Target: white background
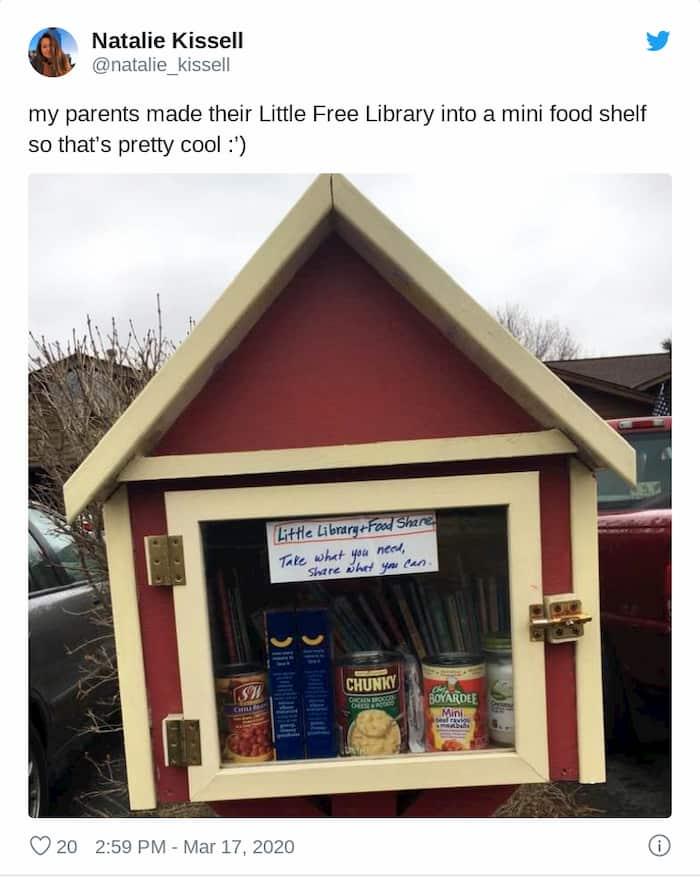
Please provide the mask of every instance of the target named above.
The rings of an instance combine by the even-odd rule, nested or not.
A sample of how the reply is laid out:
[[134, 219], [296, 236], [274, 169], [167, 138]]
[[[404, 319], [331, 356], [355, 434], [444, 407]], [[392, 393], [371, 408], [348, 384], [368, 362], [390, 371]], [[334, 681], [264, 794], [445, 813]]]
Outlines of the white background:
[[[2, 869], [15, 873], [232, 874], [232, 863], [204, 857], [197, 860], [94, 858], [90, 855], [96, 837], [295, 837], [299, 853], [289, 860], [245, 864], [268, 874], [449, 874], [463, 873], [564, 874], [688, 874], [697, 869], [697, 642], [695, 601], [695, 467], [688, 450], [695, 420], [689, 380], [697, 373], [689, 354], [695, 349], [698, 266], [697, 90], [700, 2], [612, 2], [351, 3], [122, 2], [117, 4], [1, 0], [0, 5], [0, 70], [3, 98], [2, 153], [4, 344], [7, 478], [4, 632], [2, 643], [4, 794], [2, 800]], [[56, 838], [79, 838], [83, 856], [38, 858], [29, 851], [28, 839], [38, 825], [24, 816], [25, 774], [25, 557], [24, 553], [25, 441], [25, 291], [27, 287], [27, 173], [198, 173], [299, 172], [420, 173], [421, 169], [450, 176], [500, 170], [518, 176], [550, 171], [604, 173], [672, 173], [674, 186], [675, 412], [683, 427], [676, 434], [676, 504], [674, 622], [674, 691], [680, 694], [674, 733], [673, 816], [667, 820], [504, 821], [330, 822], [272, 821], [263, 827], [247, 821], [45, 821], [40, 831]], [[244, 160], [144, 157], [125, 164], [93, 157], [50, 156], [30, 162], [25, 152], [27, 105], [119, 105], [127, 101], [200, 102], [217, 101], [433, 104], [443, 101], [477, 106], [528, 103], [649, 105], [647, 125], [444, 128], [328, 127], [252, 130], [255, 140]], [[246, 51], [234, 55], [234, 74], [224, 77], [91, 76], [88, 71], [90, 31], [135, 32], [142, 30], [246, 31]], [[72, 32], [80, 47], [80, 67], [61, 80], [44, 81], [27, 65], [26, 44], [37, 29], [54, 24]], [[647, 839], [658, 831], [671, 837], [670, 856], [655, 860], [647, 851]], [[666, 50], [647, 53], [645, 33], [672, 32]]]

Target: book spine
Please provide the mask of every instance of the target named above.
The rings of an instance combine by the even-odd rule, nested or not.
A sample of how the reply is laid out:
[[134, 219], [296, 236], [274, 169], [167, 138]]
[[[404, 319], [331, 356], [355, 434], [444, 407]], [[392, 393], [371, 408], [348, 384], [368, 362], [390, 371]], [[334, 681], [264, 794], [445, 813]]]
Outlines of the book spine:
[[330, 599], [327, 591], [321, 583], [316, 581], [306, 584], [304, 584], [303, 595], [308, 595], [309, 599], [325, 606], [330, 604]]
[[253, 610], [250, 616], [250, 622], [251, 628], [249, 633], [251, 638], [251, 643], [253, 647], [251, 653], [251, 657], [256, 657], [259, 655], [267, 655], [265, 643], [265, 626], [264, 609]]
[[488, 584], [488, 616], [489, 630], [493, 632], [497, 632], [499, 623], [498, 616], [498, 600], [497, 587], [495, 579], [491, 577]]
[[365, 595], [358, 593], [358, 602], [383, 647], [388, 648], [392, 645], [384, 630], [381, 627]]
[[470, 578], [466, 571], [464, 561], [461, 552], [457, 552], [457, 562], [461, 587], [455, 592], [461, 630], [466, 650], [473, 650], [477, 639], [474, 635], [473, 626], [474, 622], [469, 611], [466, 594], [469, 590], [470, 582]]
[[376, 595], [377, 601], [391, 634], [395, 641], [395, 646], [399, 648], [407, 648], [407, 643], [398, 621], [396, 619], [382, 590], [380, 581], [377, 585]]
[[456, 651], [464, 651], [465, 646], [460, 627], [458, 617], [458, 613], [455, 595], [453, 593], [446, 595], [447, 619], [448, 623]]
[[466, 606], [467, 617], [469, 624], [470, 638], [474, 652], [481, 653], [482, 649], [482, 640], [480, 632], [480, 625], [478, 613], [478, 599], [473, 586], [469, 586], [464, 593], [464, 598]]
[[236, 585], [233, 590], [233, 595], [236, 612], [237, 623], [236, 627], [240, 633], [241, 649], [241, 660], [247, 662], [251, 661], [252, 656], [250, 642], [247, 627], [247, 623], [244, 612], [240, 587]]
[[331, 618], [334, 629], [341, 643], [340, 647], [341, 653], [348, 653], [362, 648], [356, 639], [354, 633], [338, 610], [334, 604], [331, 608]]
[[441, 598], [439, 594], [431, 591], [429, 597], [429, 606], [436, 630], [439, 648], [438, 652], [448, 652], [454, 649], [446, 617], [444, 612]]
[[234, 604], [234, 600], [232, 592], [229, 589], [229, 606], [231, 623], [234, 639], [236, 645], [237, 661], [241, 662], [245, 661], [243, 649], [243, 641], [241, 631], [241, 627], [238, 621]]
[[334, 604], [352, 630], [355, 638], [361, 649], [370, 649], [376, 646], [373, 635], [362, 622], [355, 611], [347, 597], [341, 596], [336, 599]]
[[250, 618], [254, 631], [258, 636], [263, 645], [265, 642], [265, 636], [263, 611], [259, 609], [251, 612]]
[[218, 570], [216, 576], [217, 593], [219, 602], [219, 611], [225, 642], [227, 652], [230, 663], [237, 663], [239, 660], [231, 617], [231, 608], [229, 596], [224, 579], [223, 572]]
[[499, 631], [505, 632], [510, 630], [510, 604], [509, 597], [508, 582], [506, 581], [499, 584]]
[[392, 587], [412, 644], [416, 654], [421, 659], [426, 656], [426, 650], [421, 637], [411, 613], [410, 609], [399, 584], [395, 582]]
[[462, 591], [458, 591], [454, 594], [457, 614], [457, 622], [459, 626], [465, 651], [471, 651], [475, 648], [469, 622], [469, 618], [464, 594]]
[[331, 612], [331, 622], [333, 633], [333, 641], [336, 655], [343, 655], [351, 651], [351, 649], [343, 638], [335, 622]]
[[436, 651], [428, 628], [427, 619], [418, 590], [417, 585], [413, 579], [409, 579], [406, 584], [409, 606], [411, 607], [415, 621], [427, 653], [432, 654]]
[[479, 577], [477, 581], [478, 598], [479, 608], [480, 633], [482, 638], [485, 636], [488, 630], [487, 605], [485, 586], [483, 578]]
[[441, 650], [436, 624], [431, 607], [430, 596], [428, 588], [420, 582], [418, 585], [418, 595], [423, 609], [431, 643], [430, 648], [431, 653], [437, 653]]
[[[381, 645], [381, 641], [372, 627], [364, 619], [353, 604], [350, 595], [343, 599], [350, 617], [357, 628], [362, 634], [363, 638], [363, 642], [367, 644], [367, 648], [379, 648]], [[352, 594], [352, 598], [357, 598], [359, 603], [360, 593]]]

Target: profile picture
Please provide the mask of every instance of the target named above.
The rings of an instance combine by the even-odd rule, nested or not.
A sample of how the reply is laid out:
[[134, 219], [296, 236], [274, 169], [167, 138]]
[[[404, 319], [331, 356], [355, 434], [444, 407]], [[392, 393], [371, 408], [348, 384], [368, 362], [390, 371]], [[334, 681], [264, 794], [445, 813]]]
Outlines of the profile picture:
[[77, 45], [72, 35], [64, 29], [53, 27], [47, 27], [37, 32], [32, 38], [29, 45], [29, 61], [35, 71], [41, 75], [48, 77], [58, 77], [63, 76], [71, 71], [75, 65], [77, 58]]

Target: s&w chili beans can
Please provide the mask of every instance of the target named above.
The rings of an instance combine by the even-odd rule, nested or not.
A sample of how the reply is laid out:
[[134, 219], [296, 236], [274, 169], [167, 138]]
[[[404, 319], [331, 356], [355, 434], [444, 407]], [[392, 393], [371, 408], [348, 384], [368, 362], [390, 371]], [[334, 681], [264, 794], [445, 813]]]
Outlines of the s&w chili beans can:
[[270, 711], [266, 673], [262, 667], [254, 664], [221, 666], [217, 668], [215, 682], [222, 757], [223, 762], [262, 762], [273, 759]]
[[339, 660], [336, 667], [336, 715], [340, 756], [373, 756], [394, 754], [407, 751], [407, 734], [403, 658], [399, 652], [367, 651], [348, 654]]
[[425, 745], [427, 751], [466, 751], [488, 747], [487, 684], [484, 657], [458, 653], [444, 653], [425, 658], [422, 664], [425, 720]]

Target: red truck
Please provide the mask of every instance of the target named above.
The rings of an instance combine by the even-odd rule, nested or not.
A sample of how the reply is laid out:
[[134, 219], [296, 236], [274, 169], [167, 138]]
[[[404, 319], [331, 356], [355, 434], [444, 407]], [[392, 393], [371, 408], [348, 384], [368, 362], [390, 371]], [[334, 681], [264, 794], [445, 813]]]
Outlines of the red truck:
[[598, 480], [598, 520], [606, 737], [610, 745], [626, 746], [634, 741], [645, 743], [668, 739], [670, 722], [671, 624], [671, 417], [643, 417], [611, 420], [607, 422], [634, 446], [637, 457], [637, 485], [632, 489], [611, 471], [600, 472]]

